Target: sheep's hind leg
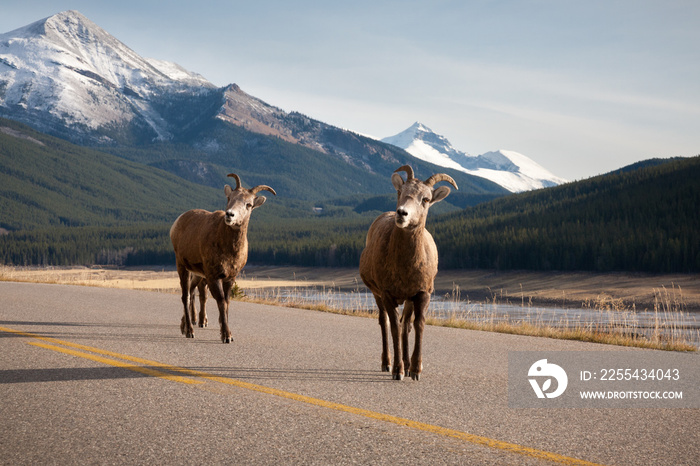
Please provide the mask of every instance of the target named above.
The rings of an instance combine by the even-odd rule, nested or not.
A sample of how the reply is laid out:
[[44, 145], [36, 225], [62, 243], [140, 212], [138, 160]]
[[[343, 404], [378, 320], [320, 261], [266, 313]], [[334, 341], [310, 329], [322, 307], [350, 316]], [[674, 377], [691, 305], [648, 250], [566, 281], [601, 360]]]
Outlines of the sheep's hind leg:
[[429, 306], [430, 298], [430, 294], [426, 292], [420, 292], [413, 299], [412, 297], [415, 316], [414, 318], [415, 336], [414, 350], [412, 356], [409, 370], [409, 374], [413, 380], [419, 381], [422, 370], [422, 338], [425, 325], [426, 315]]
[[186, 335], [187, 338], [194, 338], [194, 331], [189, 312], [191, 298], [190, 285], [191, 273], [182, 265], [178, 264], [177, 268], [180, 279], [180, 282], [182, 293], [181, 299], [184, 307], [184, 314], [181, 320], [180, 330], [182, 334]]
[[195, 296], [194, 291], [198, 286], [202, 279], [196, 275], [192, 274], [190, 283], [189, 288], [188, 311], [190, 315], [190, 319], [193, 326], [197, 325], [197, 318], [195, 309], [194, 296]]

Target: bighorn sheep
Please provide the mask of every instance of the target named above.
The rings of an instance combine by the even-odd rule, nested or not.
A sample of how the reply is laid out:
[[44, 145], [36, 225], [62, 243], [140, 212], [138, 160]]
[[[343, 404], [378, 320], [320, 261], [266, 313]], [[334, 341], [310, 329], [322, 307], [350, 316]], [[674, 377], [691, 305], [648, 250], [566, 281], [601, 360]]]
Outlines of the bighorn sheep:
[[[437, 249], [431, 234], [425, 228], [427, 213], [431, 205], [444, 199], [450, 192], [450, 188], [444, 186], [433, 189], [435, 183], [445, 180], [457, 188], [455, 181], [447, 174], [434, 174], [424, 182], [414, 178], [412, 167], [405, 165], [395, 171], [391, 178], [398, 195], [396, 211], [383, 213], [370, 226], [360, 261], [360, 274], [363, 281], [373, 294], [379, 310], [379, 320], [382, 336], [382, 371], [389, 371], [390, 360], [387, 333], [387, 323], [389, 323], [393, 342], [394, 359], [392, 372], [394, 380], [402, 380], [405, 373], [418, 381], [422, 370], [422, 338], [425, 319], [438, 267]], [[408, 356], [408, 338], [411, 316], [414, 312], [415, 341], [413, 353], [410, 362]], [[403, 315], [399, 318], [397, 305], [404, 302]], [[398, 171], [405, 171], [408, 176], [406, 181], [399, 175]]]
[[[232, 339], [228, 323], [228, 314], [230, 293], [237, 275], [247, 262], [248, 250], [247, 231], [252, 210], [260, 206], [266, 201], [265, 197], [255, 195], [263, 189], [277, 195], [270, 186], [260, 185], [248, 190], [242, 187], [239, 176], [235, 174], [228, 174], [236, 180], [236, 188], [225, 185], [227, 200], [226, 211], [209, 212], [201, 209], [187, 211], [178, 217], [171, 228], [170, 235], [175, 252], [177, 269], [179, 275], [184, 309], [184, 315], [181, 321], [181, 331], [188, 338], [194, 338], [194, 288], [200, 286], [200, 301], [205, 294], [204, 284], [208, 287], [218, 306], [221, 331], [221, 340], [225, 343], [230, 343]], [[206, 325], [206, 314], [201, 300], [202, 308], [200, 315], [200, 326]]]

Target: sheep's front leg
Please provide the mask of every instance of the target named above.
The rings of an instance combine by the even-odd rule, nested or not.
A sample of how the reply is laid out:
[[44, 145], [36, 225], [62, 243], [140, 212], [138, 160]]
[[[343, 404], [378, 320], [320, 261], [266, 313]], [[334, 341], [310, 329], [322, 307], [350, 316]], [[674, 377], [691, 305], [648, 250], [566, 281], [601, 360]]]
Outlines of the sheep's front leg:
[[414, 349], [410, 364], [409, 373], [412, 379], [418, 381], [422, 370], [422, 338], [425, 325], [426, 315], [429, 306], [430, 298], [430, 294], [426, 292], [421, 292], [412, 298], [415, 316], [414, 318], [415, 340]]
[[219, 311], [219, 318], [221, 334], [221, 339], [223, 343], [230, 343], [232, 340], [231, 332], [229, 328], [228, 321], [229, 294], [232, 287], [232, 281], [224, 281], [221, 279], [211, 279], [207, 278], [207, 282], [211, 293], [215, 300], [216, 300]]
[[191, 299], [190, 286], [191, 273], [182, 265], [178, 264], [177, 268], [180, 280], [182, 295], [181, 299], [184, 307], [184, 314], [181, 320], [180, 330], [182, 334], [186, 335], [187, 338], [194, 338], [194, 332], [192, 322], [189, 311]]
[[389, 349], [387, 327], [389, 323], [388, 316], [383, 304], [381, 297], [375, 294], [374, 297], [378, 307], [379, 323], [381, 329], [382, 343], [381, 363], [382, 371], [386, 372], [390, 372], [390, 364]]
[[402, 355], [402, 327], [401, 325], [396, 302], [391, 298], [387, 297], [383, 297], [383, 303], [389, 318], [389, 322], [392, 336], [394, 352], [392, 374], [394, 380], [403, 380], [404, 374], [404, 365]]
[[409, 366], [410, 362], [409, 357], [409, 338], [412, 314], [413, 314], [413, 302], [407, 299], [404, 303], [403, 314], [401, 319], [402, 327], [402, 356], [404, 364], [405, 374], [407, 377], [409, 374]]
[[199, 294], [200, 311], [199, 314], [199, 326], [202, 328], [207, 327], [208, 321], [206, 311], [207, 289], [207, 285], [205, 280], [201, 279], [197, 286]]

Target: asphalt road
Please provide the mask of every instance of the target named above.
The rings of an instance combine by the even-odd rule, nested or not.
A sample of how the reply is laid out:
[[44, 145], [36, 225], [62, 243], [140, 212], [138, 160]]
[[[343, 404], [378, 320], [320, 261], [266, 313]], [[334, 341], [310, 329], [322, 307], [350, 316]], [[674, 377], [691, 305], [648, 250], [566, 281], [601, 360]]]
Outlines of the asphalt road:
[[180, 304], [178, 295], [97, 288], [0, 282], [0, 464], [350, 464], [546, 464], [579, 460], [607, 464], [698, 464], [700, 460], [700, 409], [514, 409], [507, 406], [508, 351], [565, 350], [598, 350], [610, 348], [591, 344], [427, 326], [424, 338], [424, 371], [420, 381], [394, 381], [380, 370], [380, 330], [375, 320], [279, 307], [232, 302], [231, 320], [234, 343], [221, 344], [214, 302], [210, 300], [210, 328], [195, 330], [195, 340], [185, 339], [179, 332]]

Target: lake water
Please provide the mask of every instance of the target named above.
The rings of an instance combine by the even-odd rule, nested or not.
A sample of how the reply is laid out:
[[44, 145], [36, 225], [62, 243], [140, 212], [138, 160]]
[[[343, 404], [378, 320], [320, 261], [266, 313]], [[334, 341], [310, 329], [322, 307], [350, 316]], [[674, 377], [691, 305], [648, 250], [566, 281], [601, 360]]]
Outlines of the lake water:
[[[630, 333], [648, 336], [660, 335], [666, 338], [681, 339], [700, 347], [700, 321], [697, 315], [678, 311], [664, 312], [625, 310], [614, 310], [533, 306], [526, 303], [515, 305], [511, 303], [478, 303], [463, 301], [456, 299], [432, 296], [428, 316], [447, 319], [453, 318], [476, 322], [489, 323], [509, 322], [514, 323], [526, 323], [539, 326], [549, 326], [559, 328], [583, 328], [591, 330], [604, 330], [612, 328]], [[344, 292], [335, 290], [300, 287], [292, 288], [245, 290], [248, 296], [275, 300], [283, 303], [313, 305], [321, 304], [344, 311], [376, 311], [376, 305], [372, 293], [365, 291]]]

